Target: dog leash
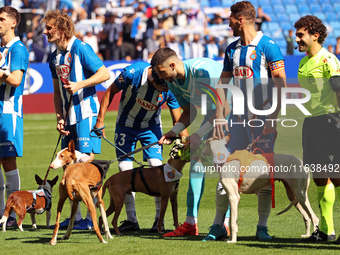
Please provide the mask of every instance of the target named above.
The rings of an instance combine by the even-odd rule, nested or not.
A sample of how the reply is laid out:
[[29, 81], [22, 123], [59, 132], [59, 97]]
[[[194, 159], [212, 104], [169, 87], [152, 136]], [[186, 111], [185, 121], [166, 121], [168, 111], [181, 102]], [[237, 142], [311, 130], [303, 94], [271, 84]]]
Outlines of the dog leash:
[[[148, 145], [146, 145], [131, 152], [127, 153], [126, 153], [108, 140], [103, 135], [102, 131], [105, 127], [105, 126], [101, 128], [97, 128], [95, 127], [91, 130], [90, 135], [92, 137], [97, 137], [102, 138], [106, 141], [111, 145], [113, 146], [123, 153], [125, 154], [115, 159], [110, 161], [112, 163], [118, 160], [123, 160], [121, 159], [129, 158], [136, 162], [138, 164], [142, 166], [142, 164], [134, 159], [135, 158], [130, 155], [132, 155], [139, 152], [149, 148], [159, 143], [157, 141]], [[170, 137], [172, 138], [167, 138], [173, 141], [176, 139], [180, 138], [178, 137]], [[97, 134], [95, 135], [91, 134], [93, 133]]]
[[[109, 141], [106, 137], [103, 136], [103, 132], [102, 131], [105, 127], [105, 126], [101, 128], [94, 127], [91, 131], [90, 134], [91, 138], [92, 137], [102, 138], [111, 145], [124, 154], [123, 156], [125, 157], [122, 158], [128, 158], [132, 160], [139, 165], [142, 166], [142, 163], [137, 161], [134, 157], [131, 156], [133, 153], [130, 152], [128, 156], [126, 156], [128, 154], [125, 152], [117, 146]], [[120, 159], [121, 159], [122, 156], [120, 156], [120, 157], [114, 160], [110, 160], [110, 164]], [[92, 134], [94, 133], [95, 135]]]
[[[49, 173], [51, 168], [51, 164], [53, 161], [58, 147], [62, 136], [60, 132], [56, 146], [51, 159], [50, 164], [47, 170], [43, 183], [44, 184], [46, 183], [47, 179]], [[64, 119], [66, 120], [66, 124], [67, 124], [67, 120], [71, 106], [72, 99], [72, 95], [71, 94], [69, 100], [68, 104], [68, 108], [66, 112], [66, 115]], [[69, 84], [68, 80], [64, 77], [60, 77], [61, 81], [66, 85], [70, 85]]]

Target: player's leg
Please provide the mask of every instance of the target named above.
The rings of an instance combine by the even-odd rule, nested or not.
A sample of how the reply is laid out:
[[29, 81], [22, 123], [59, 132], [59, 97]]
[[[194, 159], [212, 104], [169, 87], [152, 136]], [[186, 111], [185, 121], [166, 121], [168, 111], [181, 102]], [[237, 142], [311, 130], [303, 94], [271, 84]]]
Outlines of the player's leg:
[[[120, 149], [116, 149], [116, 156], [119, 157], [134, 150], [135, 150], [137, 140], [138, 130], [122, 126], [117, 123], [115, 133], [115, 145]], [[130, 194], [125, 195], [124, 203], [127, 216], [127, 220], [123, 221], [123, 224], [119, 226], [119, 231], [122, 232], [126, 231], [139, 230], [139, 226], [136, 215], [135, 200], [135, 192], [131, 192], [131, 196]], [[133, 160], [127, 158], [122, 161], [119, 161], [119, 171], [124, 171], [133, 169]]]
[[[143, 151], [143, 161], [147, 161], [150, 166], [158, 166], [163, 164], [162, 161], [163, 160], [162, 155], [162, 146], [157, 144]], [[160, 139], [162, 135], [162, 131], [160, 127], [152, 127], [154, 128], [149, 128], [141, 130], [138, 135], [138, 140], [141, 142], [142, 146], [145, 146], [152, 143], [156, 142]], [[159, 216], [161, 205], [161, 199], [160, 197], [156, 197], [154, 198], [155, 202], [155, 209], [156, 211], [153, 225], [150, 230], [150, 232], [158, 232], [157, 227]], [[164, 229], [164, 222], [163, 224], [163, 231]]]
[[[340, 124], [340, 120], [338, 116], [330, 114], [312, 118], [306, 118], [303, 125], [303, 155], [304, 165], [308, 164], [313, 175], [313, 179], [317, 187], [317, 195], [321, 216], [318, 230], [313, 233], [312, 236], [306, 239], [302, 239], [302, 241], [307, 242], [329, 241], [335, 239], [334, 225], [333, 220], [333, 208], [335, 200], [335, 191], [333, 183], [327, 178], [332, 178], [335, 184], [339, 186], [338, 177], [338, 173], [334, 173], [331, 168], [340, 163], [339, 159], [340, 153], [338, 150], [334, 150], [340, 142], [340, 132], [338, 128]], [[318, 168], [323, 169], [321, 172]], [[324, 170], [328, 167], [327, 171]]]
[[[14, 192], [20, 190], [20, 180], [19, 171], [17, 167], [16, 161], [16, 157], [22, 157], [23, 153], [23, 118], [18, 116], [15, 114], [1, 114], [0, 119], [0, 141], [1, 145], [0, 156], [0, 164], [3, 167], [6, 180], [6, 194], [7, 198]], [[13, 211], [12, 213], [7, 221], [7, 226], [11, 226], [16, 225], [16, 215]], [[1, 204], [4, 204], [4, 201], [1, 201]], [[0, 199], [4, 199], [3, 195]]]

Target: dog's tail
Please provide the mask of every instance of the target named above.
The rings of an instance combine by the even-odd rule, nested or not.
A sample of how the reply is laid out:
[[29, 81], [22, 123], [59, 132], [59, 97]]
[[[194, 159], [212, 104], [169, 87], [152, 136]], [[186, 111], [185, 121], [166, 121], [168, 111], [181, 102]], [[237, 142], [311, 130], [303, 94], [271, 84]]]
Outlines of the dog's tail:
[[286, 208], [280, 212], [275, 215], [280, 215], [288, 211], [290, 208], [298, 203], [298, 199], [296, 198], [294, 198], [291, 202], [287, 207], [288, 208]]

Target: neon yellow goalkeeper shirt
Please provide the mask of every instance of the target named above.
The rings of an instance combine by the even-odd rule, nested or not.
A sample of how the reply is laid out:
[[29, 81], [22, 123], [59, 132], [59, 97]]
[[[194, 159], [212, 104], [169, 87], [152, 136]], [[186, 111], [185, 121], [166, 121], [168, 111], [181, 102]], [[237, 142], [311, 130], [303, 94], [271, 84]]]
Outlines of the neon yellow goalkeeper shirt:
[[298, 80], [302, 88], [309, 90], [311, 94], [311, 99], [304, 104], [305, 108], [314, 116], [318, 116], [327, 114], [331, 113], [335, 113], [339, 112], [339, 108], [337, 102], [337, 98], [336, 94], [332, 88], [330, 83], [329, 78], [333, 76], [340, 76], [340, 63], [336, 56], [328, 51], [323, 47], [317, 54], [310, 58], [307, 56], [303, 58], [300, 62], [298, 72]]

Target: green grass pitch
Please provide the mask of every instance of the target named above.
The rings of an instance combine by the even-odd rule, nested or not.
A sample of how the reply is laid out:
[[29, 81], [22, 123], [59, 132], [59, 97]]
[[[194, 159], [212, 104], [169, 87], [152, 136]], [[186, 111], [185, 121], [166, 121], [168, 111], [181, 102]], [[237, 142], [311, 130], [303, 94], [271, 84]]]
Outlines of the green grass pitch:
[[[198, 223], [200, 235], [193, 237], [164, 238], [158, 234], [152, 234], [148, 232], [154, 220], [154, 198], [137, 192], [136, 200], [137, 217], [142, 231], [126, 233], [122, 236], [116, 236], [106, 244], [100, 244], [93, 230], [85, 231], [74, 231], [69, 240], [60, 240], [66, 230], [59, 231], [57, 246], [48, 246], [53, 231], [45, 228], [45, 214], [37, 216], [38, 230], [31, 230], [30, 215], [26, 216], [23, 224], [24, 232], [20, 232], [18, 228], [7, 228], [7, 232], [0, 232], [1, 254], [102, 254], [256, 254], [336, 254], [340, 253], [340, 247], [326, 243], [316, 244], [303, 244], [299, 242], [300, 235], [304, 233], [304, 222], [297, 210], [293, 208], [285, 214], [278, 216], [274, 216], [289, 204], [282, 183], [276, 182], [276, 208], [272, 209], [268, 224], [270, 234], [275, 237], [272, 242], [260, 242], [255, 239], [256, 224], [258, 220], [256, 195], [241, 195], [238, 224], [239, 228], [237, 244], [228, 244], [224, 241], [212, 242], [205, 242], [201, 241], [207, 234], [215, 216], [215, 189], [218, 178], [207, 178], [199, 212]], [[36, 173], [44, 178], [57, 141], [56, 120], [54, 114], [33, 114], [24, 116], [24, 157], [18, 159], [18, 167], [21, 175], [21, 190], [30, 190], [38, 188], [33, 177]], [[285, 128], [278, 122], [278, 136], [275, 149], [276, 153], [292, 154], [302, 158], [301, 135], [303, 117], [299, 110], [292, 108], [288, 108], [288, 115], [280, 118], [297, 119], [298, 126], [290, 128]], [[184, 175], [181, 180], [178, 200], [179, 204], [179, 221], [184, 223], [186, 212], [186, 195], [188, 183], [189, 168], [188, 163], [183, 171]], [[106, 118], [106, 135], [109, 140], [113, 141], [116, 116], [117, 112], [108, 112]], [[114, 147], [102, 140], [102, 154], [98, 155], [96, 159], [115, 159]], [[316, 198], [315, 184], [311, 181], [309, 192], [309, 199], [316, 214], [320, 218], [320, 213], [317, 205]], [[168, 110], [163, 110], [162, 116], [164, 133], [171, 128], [171, 118]], [[339, 204], [336, 200], [334, 208], [334, 219], [336, 234], [340, 234], [339, 211]], [[56, 207], [58, 199], [58, 189], [56, 186], [53, 192], [53, 200], [51, 224], [54, 224], [56, 215]], [[169, 204], [165, 219], [165, 230], [173, 230], [171, 209]], [[50, 170], [49, 178], [62, 177], [62, 169]], [[70, 210], [69, 203], [66, 202], [61, 216], [62, 220], [69, 216]], [[118, 172], [117, 164], [113, 163], [109, 169], [108, 176]], [[171, 146], [164, 146], [164, 163], [168, 158], [168, 154]], [[123, 208], [119, 220], [121, 221], [127, 218]], [[137, 160], [141, 161], [142, 152], [135, 155]], [[108, 204], [108, 192], [104, 199], [107, 208]], [[83, 217], [86, 212], [86, 207], [82, 204]], [[111, 222], [113, 215], [107, 220]]]

